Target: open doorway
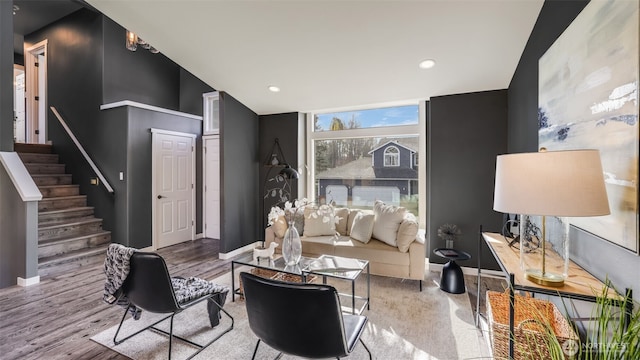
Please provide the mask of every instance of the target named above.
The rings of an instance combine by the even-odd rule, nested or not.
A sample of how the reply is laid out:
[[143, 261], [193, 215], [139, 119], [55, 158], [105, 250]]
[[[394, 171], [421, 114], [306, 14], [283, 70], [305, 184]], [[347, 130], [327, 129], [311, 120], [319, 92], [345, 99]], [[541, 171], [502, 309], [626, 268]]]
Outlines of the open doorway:
[[46, 97], [47, 93], [47, 40], [42, 41], [25, 49], [26, 91], [26, 142], [31, 143], [38, 143], [42, 144], [46, 143], [47, 110], [47, 101]]
[[26, 114], [25, 87], [25, 70], [24, 66], [14, 64], [14, 73], [13, 77], [14, 91], [14, 107], [13, 105], [14, 113], [14, 142], [18, 143], [22, 143], [26, 142], [26, 126], [25, 122]]

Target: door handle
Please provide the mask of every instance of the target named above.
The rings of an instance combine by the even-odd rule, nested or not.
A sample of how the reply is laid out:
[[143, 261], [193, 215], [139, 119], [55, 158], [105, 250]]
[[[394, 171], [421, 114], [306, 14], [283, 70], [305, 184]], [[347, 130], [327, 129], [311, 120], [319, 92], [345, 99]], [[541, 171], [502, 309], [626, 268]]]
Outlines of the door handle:
[[157, 198], [158, 199], [166, 198], [164, 196], [160, 195], [158, 195]]

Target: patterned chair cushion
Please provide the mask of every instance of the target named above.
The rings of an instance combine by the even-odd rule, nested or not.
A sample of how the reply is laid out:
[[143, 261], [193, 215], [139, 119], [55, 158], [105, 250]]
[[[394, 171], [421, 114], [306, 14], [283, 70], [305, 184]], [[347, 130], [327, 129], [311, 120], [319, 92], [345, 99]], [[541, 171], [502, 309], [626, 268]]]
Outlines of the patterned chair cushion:
[[229, 289], [227, 286], [219, 285], [203, 279], [195, 277], [184, 278], [176, 277], [172, 277], [171, 279], [175, 294], [178, 304], [182, 305], [211, 294], [222, 293], [228, 293]]

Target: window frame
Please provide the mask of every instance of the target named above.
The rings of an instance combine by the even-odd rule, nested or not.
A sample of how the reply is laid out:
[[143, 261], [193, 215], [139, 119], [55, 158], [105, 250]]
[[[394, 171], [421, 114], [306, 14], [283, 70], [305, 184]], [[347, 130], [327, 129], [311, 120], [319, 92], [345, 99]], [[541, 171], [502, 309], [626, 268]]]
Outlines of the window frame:
[[[383, 154], [383, 167], [400, 167], [400, 151], [398, 147], [392, 145], [385, 148]], [[395, 164], [389, 164], [387, 163], [387, 159], [395, 159]], [[391, 154], [386, 153], [390, 150], [395, 150], [395, 153]]]
[[419, 203], [419, 227], [423, 230], [426, 226], [426, 208], [428, 192], [427, 185], [427, 179], [425, 159], [427, 158], [426, 117], [427, 105], [426, 101], [418, 101], [418, 124], [412, 125], [404, 125], [355, 129], [349, 129], [337, 131], [314, 131], [314, 114], [343, 111], [347, 111], [408, 105], [416, 105], [416, 102], [408, 102], [389, 104], [381, 104], [374, 106], [319, 110], [305, 113], [306, 134], [299, 134], [301, 143], [305, 144], [304, 149], [306, 156], [306, 173], [305, 179], [306, 197], [310, 199], [317, 199], [315, 185], [315, 158], [314, 145], [316, 140], [335, 140], [366, 137], [418, 136], [419, 142], [418, 153], [424, 154], [418, 157], [419, 162], [418, 169], [418, 185], [420, 190]]

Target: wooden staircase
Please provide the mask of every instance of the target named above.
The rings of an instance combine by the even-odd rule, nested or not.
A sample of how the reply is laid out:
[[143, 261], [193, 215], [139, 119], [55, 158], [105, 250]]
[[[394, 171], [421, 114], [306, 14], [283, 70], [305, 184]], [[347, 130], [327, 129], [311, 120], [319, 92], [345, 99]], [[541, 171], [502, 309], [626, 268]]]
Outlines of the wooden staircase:
[[72, 184], [72, 174], [65, 174], [65, 164], [58, 164], [58, 154], [52, 153], [52, 146], [43, 144], [23, 144], [15, 143], [15, 149], [43, 196], [38, 205], [38, 241], [39, 245], [38, 256], [40, 269], [47, 267], [98, 254], [105, 254], [111, 239], [110, 232], [102, 229], [102, 220], [94, 217], [94, 208], [87, 206], [86, 195], [79, 194], [79, 185]]

